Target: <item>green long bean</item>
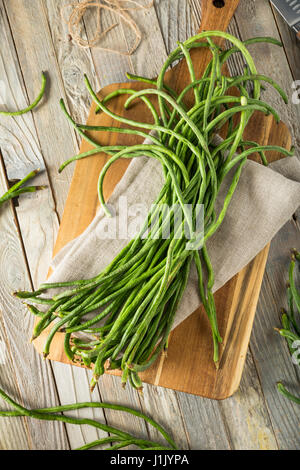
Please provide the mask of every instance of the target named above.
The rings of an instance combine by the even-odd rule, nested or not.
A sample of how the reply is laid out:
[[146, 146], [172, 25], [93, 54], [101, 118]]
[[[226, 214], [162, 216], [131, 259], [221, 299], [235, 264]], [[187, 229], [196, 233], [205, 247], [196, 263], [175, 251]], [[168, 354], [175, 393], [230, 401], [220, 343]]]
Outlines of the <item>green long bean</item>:
[[83, 418], [71, 418], [61, 414], [63, 412], [90, 408], [97, 409], [97, 408], [114, 410], [130, 414], [146, 421], [161, 434], [170, 446], [169, 449], [177, 449], [176, 445], [170, 436], [159, 423], [141, 412], [125, 406], [98, 402], [86, 402], [38, 409], [36, 410], [30, 410], [17, 403], [2, 390], [0, 388], [0, 395], [3, 400], [13, 407], [15, 411], [0, 411], [0, 417], [10, 417], [27, 416], [27, 417], [41, 420], [56, 421], [78, 425], [86, 424], [112, 434], [112, 436], [86, 446], [87, 448], [113, 441], [119, 441], [124, 443], [128, 441], [132, 444], [142, 447], [152, 447], [160, 444], [151, 441], [139, 439], [114, 427], [107, 425], [91, 419]]
[[0, 111], [0, 115], [9, 116], [19, 116], [27, 113], [34, 109], [39, 103], [43, 97], [45, 92], [46, 86], [46, 76], [42, 71], [42, 82], [41, 89], [36, 99], [27, 107], [23, 109], [14, 112], [12, 111]]
[[32, 193], [47, 188], [44, 186], [24, 186], [26, 182], [32, 179], [38, 174], [39, 170], [35, 170], [31, 172], [25, 177], [10, 188], [5, 194], [0, 197], [0, 206], [4, 203], [12, 199], [16, 198], [22, 194], [27, 193]]

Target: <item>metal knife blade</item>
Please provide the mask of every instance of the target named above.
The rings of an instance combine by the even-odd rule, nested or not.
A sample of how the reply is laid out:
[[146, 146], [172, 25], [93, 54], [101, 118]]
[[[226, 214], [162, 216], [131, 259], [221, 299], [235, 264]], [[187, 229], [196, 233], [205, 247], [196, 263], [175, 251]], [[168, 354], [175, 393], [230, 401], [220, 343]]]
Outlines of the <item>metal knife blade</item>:
[[300, 36], [300, 0], [271, 0], [271, 2], [292, 29], [296, 32], [298, 37]]

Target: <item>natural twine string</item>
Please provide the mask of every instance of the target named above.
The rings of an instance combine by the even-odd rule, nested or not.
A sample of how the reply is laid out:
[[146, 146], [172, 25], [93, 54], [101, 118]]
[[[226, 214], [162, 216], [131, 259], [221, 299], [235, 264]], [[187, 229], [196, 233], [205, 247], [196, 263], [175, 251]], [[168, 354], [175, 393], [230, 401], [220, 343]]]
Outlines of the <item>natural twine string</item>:
[[[137, 24], [127, 12], [131, 10], [148, 10], [153, 6], [154, 0], [150, 0], [149, 4], [142, 5], [135, 0], [97, 0], [93, 1], [87, 0], [83, 0], [80, 2], [74, 2], [63, 6], [61, 10], [62, 18], [68, 26], [69, 33], [75, 43], [82, 48], [97, 48], [101, 50], [115, 53], [126, 56], [130, 56], [139, 47], [142, 37], [141, 32]], [[133, 45], [129, 51], [122, 51], [115, 49], [103, 47], [97, 44], [101, 39], [107, 35], [109, 31], [116, 27], [120, 23], [114, 23], [102, 32], [101, 28], [102, 10], [107, 10], [113, 13], [128, 25], [135, 34], [135, 40]], [[82, 38], [82, 20], [87, 10], [87, 9], [95, 8], [97, 10], [96, 23], [96, 30], [94, 35], [90, 40]], [[65, 9], [72, 7], [72, 11], [67, 20], [65, 17]], [[133, 6], [128, 6], [129, 3]]]

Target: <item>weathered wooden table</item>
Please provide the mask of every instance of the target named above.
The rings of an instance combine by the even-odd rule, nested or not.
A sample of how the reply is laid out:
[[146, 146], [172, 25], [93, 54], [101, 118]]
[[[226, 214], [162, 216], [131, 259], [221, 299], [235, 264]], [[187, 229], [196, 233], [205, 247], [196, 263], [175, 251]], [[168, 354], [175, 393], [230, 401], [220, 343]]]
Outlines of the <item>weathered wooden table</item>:
[[[46, 103], [33, 113], [15, 119], [0, 117], [1, 164], [0, 169], [0, 195], [7, 189], [8, 180], [23, 177], [31, 168], [46, 168], [39, 181], [48, 185], [48, 191], [22, 197], [16, 204], [1, 209], [0, 224], [0, 386], [30, 408], [81, 401], [99, 400], [120, 403], [141, 409], [155, 418], [168, 429], [180, 447], [186, 449], [300, 449], [300, 407], [287, 401], [276, 392], [275, 383], [282, 379], [295, 393], [299, 392], [299, 371], [293, 366], [285, 343], [272, 328], [279, 325], [279, 307], [285, 304], [285, 285], [290, 247], [300, 248], [299, 225], [296, 215], [276, 236], [272, 244], [259, 302], [244, 373], [239, 391], [231, 398], [218, 402], [145, 384], [143, 398], [129, 388], [122, 390], [118, 377], [104, 376], [92, 398], [89, 391], [90, 372], [76, 367], [42, 361], [28, 341], [32, 328], [32, 316], [10, 295], [12, 291], [37, 286], [46, 276], [72, 173], [71, 166], [61, 175], [56, 172], [59, 165], [78, 150], [79, 140], [60, 111], [58, 103], [60, 97], [64, 97], [77, 120], [84, 122], [89, 108], [89, 101], [82, 77], [85, 71], [92, 79], [96, 89], [113, 82], [123, 82], [125, 71], [154, 76], [178, 40], [184, 40], [195, 32], [200, 24], [201, 0], [156, 0], [154, 9], [132, 12], [143, 32], [143, 43], [130, 58], [96, 50], [79, 49], [68, 36], [67, 27], [61, 18], [60, 8], [70, 0], [0, 0], [0, 73], [1, 97], [8, 108], [17, 109], [34, 97], [40, 86], [40, 70], [46, 70], [50, 80]], [[276, 79], [291, 98], [294, 91], [291, 84], [300, 77], [300, 49], [292, 33], [266, 0], [242, 0], [230, 27], [230, 32], [243, 39], [257, 35], [282, 38], [284, 49], [261, 44], [252, 49], [259, 71]], [[102, 434], [88, 428], [18, 418], [0, 420], [0, 449], [71, 449], [96, 439]], [[79, 416], [97, 418], [130, 431], [139, 436], [157, 437], [142, 421], [116, 413], [84, 410]], [[300, 104], [295, 100], [285, 108], [276, 94], [268, 88], [265, 94], [268, 101], [280, 110], [282, 119], [289, 125], [297, 151], [300, 156], [299, 124], [300, 120]], [[112, 30], [110, 39], [116, 47], [127, 47], [124, 37]], [[84, 33], [90, 38], [94, 24], [91, 16], [86, 23]], [[232, 71], [240, 70], [239, 58], [231, 63]]]

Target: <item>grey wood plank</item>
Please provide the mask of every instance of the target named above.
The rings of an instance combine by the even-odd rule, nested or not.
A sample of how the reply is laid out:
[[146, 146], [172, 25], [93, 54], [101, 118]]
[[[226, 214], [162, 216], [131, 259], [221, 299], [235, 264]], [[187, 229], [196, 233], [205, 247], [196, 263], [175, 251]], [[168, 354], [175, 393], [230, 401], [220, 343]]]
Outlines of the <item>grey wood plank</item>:
[[[89, 109], [90, 100], [83, 84], [83, 72], [87, 73], [95, 87], [99, 89], [102, 75], [98, 76], [95, 68], [93, 54], [87, 49], [78, 48], [73, 42], [68, 40], [67, 26], [61, 20], [61, 6], [70, 2], [66, 1], [59, 3], [49, 0], [46, 4], [46, 13], [58, 65], [61, 72], [66, 90], [67, 98], [70, 109], [75, 118], [84, 122]], [[101, 381], [99, 386], [92, 395], [89, 390], [90, 372], [53, 362], [53, 368], [62, 401], [66, 401], [65, 395], [75, 400], [80, 395], [83, 401], [98, 400], [113, 401], [116, 394], [115, 387], [120, 388], [119, 380], [109, 376], [104, 378], [105, 387]], [[124, 416], [105, 411], [102, 416], [103, 419], [109, 418], [109, 424], [137, 430], [137, 426], [132, 425], [136, 422], [135, 417], [127, 416], [124, 424]], [[100, 51], [93, 52], [106, 67], [106, 73], [111, 77], [118, 61], [118, 56]], [[93, 440], [86, 430], [84, 436], [79, 429], [67, 429], [72, 448], [77, 447]], [[139, 401], [130, 400], [125, 393], [122, 402], [128, 406], [139, 407]], [[89, 23], [90, 31], [92, 35], [91, 29], [94, 25]], [[113, 69], [110, 74], [110, 65]], [[105, 79], [101, 83], [105, 85]], [[111, 396], [107, 393], [111, 391]]]
[[[159, 0], [155, 2], [155, 8], [157, 13], [157, 17], [159, 22], [165, 45], [168, 54], [177, 47], [177, 42], [186, 40], [186, 39], [194, 34], [195, 28], [192, 23], [193, 17], [191, 13], [191, 6], [189, 1], [171, 0]], [[199, 1], [198, 5], [194, 5], [198, 14], [201, 14], [199, 7]]]
[[[77, 50], [75, 64], [79, 62], [78, 70], [72, 62], [68, 62], [68, 58], [70, 61], [70, 53], [74, 54], [74, 49], [67, 42], [60, 50], [59, 38], [61, 38], [61, 31], [65, 32], [64, 25], [62, 24], [58, 24], [58, 32], [54, 30], [57, 13], [55, 13], [55, 6], [57, 12], [57, 4], [48, 0], [46, 8], [47, 8], [46, 13], [49, 22], [48, 24], [51, 32], [51, 36], [55, 52], [58, 65], [62, 72], [68, 96], [68, 103], [74, 112], [78, 114], [79, 118], [84, 117], [85, 105], [85, 97], [81, 98], [81, 93], [82, 91], [84, 96], [84, 90], [80, 90], [80, 96], [76, 96], [76, 90], [80, 89], [76, 80], [79, 80], [80, 74], [80, 67], [85, 67], [86, 72], [90, 72], [92, 77], [95, 77], [92, 61], [94, 62], [96, 70], [97, 70], [100, 78], [101, 86], [112, 81], [124, 81], [124, 71], [133, 70], [132, 65], [128, 60], [123, 58], [116, 60], [116, 55], [93, 51], [90, 57], [87, 52], [81, 56]], [[172, 413], [176, 415], [176, 419], [175, 423], [182, 423], [179, 417], [183, 412], [185, 419], [185, 425], [187, 432], [189, 435], [189, 441], [192, 448], [200, 448], [196, 446], [202, 446], [206, 448], [214, 448], [215, 442], [212, 438], [208, 441], [205, 440], [205, 434], [200, 434], [200, 439], [195, 435], [196, 423], [197, 419], [201, 419], [200, 423], [203, 428], [204, 433], [206, 429], [204, 425], [207, 422], [203, 418], [203, 413], [207, 408], [207, 404], [208, 400], [200, 399], [198, 404], [198, 398], [180, 394], [174, 395], [174, 392], [163, 391], [161, 397], [159, 392], [158, 394], [158, 398], [147, 398], [151, 403], [151, 407], [149, 404], [150, 415], [155, 403], [158, 411], [163, 404], [167, 410], [164, 410], [166, 423], [168, 423], [169, 415]], [[59, 389], [61, 390], [62, 397], [66, 398], [72, 395], [72, 400], [66, 400], [69, 401], [73, 401], [73, 397], [77, 391], [78, 383], [82, 380], [83, 376], [81, 369], [76, 369], [74, 380], [76, 387], [70, 387], [68, 394], [63, 383], [63, 378], [70, 374], [72, 375], [75, 368], [69, 368], [69, 366], [62, 366], [59, 364], [54, 364], [54, 370], [63, 367], [60, 372], [55, 373], [61, 377], [59, 385]], [[231, 405], [225, 408], [221, 407], [221, 411], [227, 418], [229, 421], [231, 414], [235, 415], [239, 410], [240, 416], [244, 416], [247, 410], [251, 413], [251, 407], [255, 402], [257, 405], [257, 396], [252, 396], [245, 408], [234, 398], [235, 407]], [[163, 16], [164, 7], [161, 7], [162, 16], [162, 20], [158, 13], [160, 20], [161, 31], [168, 31], [168, 29], [175, 31], [170, 36], [170, 44], [175, 45], [176, 37], [176, 26], [181, 22], [184, 15], [180, 14], [176, 22], [176, 15], [173, 16], [174, 20], [171, 26], [165, 27], [167, 15]], [[222, 440], [219, 441], [220, 447], [229, 445], [228, 428], [227, 432], [221, 415], [220, 410], [214, 409], [214, 414], [211, 415], [216, 417], [216, 423], [220, 422], [222, 425]], [[234, 429], [229, 434], [231, 442], [236, 449], [240, 444], [241, 446], [242, 439], [246, 439], [245, 434], [240, 441], [235, 436], [235, 429], [238, 430], [239, 422], [237, 418], [230, 426], [230, 430]], [[116, 395], [115, 386], [117, 386], [119, 381], [117, 379], [109, 377], [105, 377], [105, 381], [110, 385], [112, 384], [112, 395], [107, 392], [107, 400], [111, 396], [119, 397], [119, 394]], [[82, 437], [75, 435], [70, 431], [73, 438], [72, 447], [79, 444], [81, 442], [85, 442], [88, 436]], [[171, 403], [175, 403], [174, 397], [178, 396], [179, 407], [174, 405], [173, 409], [167, 409], [166, 405], [170, 396], [171, 396]], [[134, 406], [138, 404], [138, 400], [133, 396], [129, 399], [127, 394], [123, 399], [123, 403], [130, 403]], [[147, 386], [145, 392], [145, 397], [154, 395], [153, 387]], [[183, 447], [185, 444], [186, 434], [182, 433], [178, 438], [182, 443]], [[181, 35], [180, 39], [184, 40], [184, 26], [183, 28], [178, 29], [177, 35]], [[83, 386], [79, 389], [80, 393], [82, 392], [87, 383], [87, 379], [83, 379]], [[135, 423], [130, 422], [128, 424], [138, 431], [139, 429]], [[37, 52], [36, 53], [38, 58], [42, 57], [43, 51], [39, 51], [37, 46]], [[58, 184], [55, 180], [54, 187], [54, 191], [59, 192]], [[194, 400], [197, 400], [197, 413], [193, 410], [195, 409]], [[49, 156], [45, 157], [46, 162], [52, 162]], [[76, 142], [73, 135], [73, 147], [76, 148]], [[254, 435], [253, 442], [257, 441], [257, 435]], [[62, 203], [59, 207], [58, 212], [61, 213]], [[189, 416], [196, 419], [190, 421]], [[175, 4], [171, 0], [168, 4]], [[46, 24], [42, 21], [42, 28]], [[67, 179], [62, 182], [66, 185]], [[252, 425], [256, 424], [253, 418]], [[248, 379], [248, 369], [246, 369], [247, 377]], [[58, 55], [57, 51], [63, 55], [61, 56]], [[89, 33], [88, 27], [86, 24], [87, 32]], [[180, 401], [179, 397], [185, 397]], [[75, 68], [74, 73], [73, 72], [72, 66]], [[145, 428], [143, 424], [141, 431]], [[166, 38], [163, 39], [166, 45]], [[190, 416], [188, 413], [188, 408], [190, 411]], [[269, 427], [267, 430], [267, 435], [269, 432]], [[160, 0], [159, 5], [163, 4]], [[107, 388], [102, 386], [106, 390], [110, 388]], [[186, 21], [188, 21], [188, 13], [187, 17]], [[24, 65], [25, 61], [23, 61], [23, 69]], [[103, 64], [105, 64], [105, 68], [104, 70]], [[123, 64], [121, 68], [119, 64]], [[39, 85], [36, 83], [37, 89]], [[31, 93], [35, 93], [33, 89]], [[159, 389], [160, 393], [163, 389]], [[261, 406], [261, 402], [259, 402], [259, 406]], [[190, 427], [188, 423], [194, 423], [190, 425]], [[182, 23], [185, 24], [185, 19]], [[65, 93], [62, 87], [61, 90]], [[258, 395], [261, 395], [260, 390]], [[112, 420], [116, 418], [111, 417]], [[118, 420], [113, 422], [119, 422]], [[178, 1], [176, 4], [179, 5]], [[283, 443], [282, 446], [286, 444]]]
[[186, 430], [188, 434], [189, 445], [192, 450], [230, 450], [232, 447], [222, 414], [216, 401], [179, 392], [177, 392], [177, 398], [181, 408]]
[[[134, 409], [141, 410], [140, 399], [138, 392], [129, 386], [127, 386], [124, 390], [121, 385], [120, 378], [108, 375], [104, 375], [99, 382], [99, 389], [100, 389], [103, 402], [118, 404], [126, 406]], [[110, 424], [128, 432], [137, 437], [146, 439], [150, 439], [149, 426], [141, 419], [123, 412], [119, 412], [111, 410], [106, 410], [105, 412], [107, 420]], [[149, 414], [152, 418], [152, 410]]]
[[[92, 393], [90, 392], [89, 385], [92, 375], [90, 371], [65, 364], [57, 363], [52, 362], [52, 366], [61, 404], [65, 404], [87, 402], [101, 402], [102, 399], [97, 389]], [[75, 449], [93, 441], [108, 436], [105, 432], [86, 425], [77, 426], [73, 425], [66, 425], [66, 429], [71, 449]], [[69, 415], [78, 418], [87, 418], [96, 420], [104, 424], [107, 423], [105, 412], [101, 408], [87, 409], [77, 410], [69, 413]]]
[[[31, 438], [27, 426], [27, 419], [23, 418], [1, 418], [0, 445], [0, 450], [8, 450], [29, 449], [31, 446]], [[0, 320], [0, 341], [1, 357], [0, 362], [1, 384], [1, 388], [12, 397], [18, 400], [20, 399], [19, 392], [14, 373], [13, 358], [11, 357], [11, 353], [9, 349], [9, 343], [3, 323]], [[2, 410], [10, 410], [9, 405], [2, 400], [0, 406]]]
[[238, 450], [277, 450], [278, 446], [273, 428], [255, 366], [251, 352], [248, 349], [245, 368], [238, 391], [231, 397], [225, 400], [218, 402], [219, 408], [221, 409], [231, 444], [233, 449]]
[[[136, 21], [143, 26], [143, 39], [137, 51], [129, 58], [117, 58], [111, 53], [109, 58], [106, 53], [93, 49], [92, 53], [96, 71], [99, 77], [101, 85], [119, 80], [123, 82], [126, 81], [125, 74], [128, 70], [145, 76], [152, 77], [156, 75], [167, 55], [155, 10], [151, 9], [149, 12], [138, 11], [135, 15]], [[104, 400], [117, 399], [128, 406], [140, 408], [140, 402], [137, 393], [129, 390], [129, 386], [125, 392], [120, 389], [120, 379], [109, 376], [101, 378], [100, 387], [101, 395]], [[164, 403], [165, 421], [167, 423], [172, 420], [174, 420], [174, 416], [180, 416], [180, 411], [178, 406], [175, 401], [172, 409], [165, 406], [171, 399], [173, 392], [165, 389], [161, 389], [156, 401], [158, 408], [163, 409], [162, 402]], [[106, 412], [109, 422], [112, 418], [114, 423], [119, 422], [121, 426], [127, 425], [138, 435], [145, 433], [145, 424], [131, 418], [123, 417], [118, 418], [112, 413]], [[151, 396], [152, 392], [152, 387], [144, 383], [144, 396]], [[150, 416], [156, 417], [160, 423], [161, 416], [153, 415], [154, 410], [149, 407], [146, 410]], [[157, 439], [158, 437], [148, 426], [148, 431], [151, 439]], [[121, 42], [120, 47], [123, 47], [123, 38], [115, 38], [114, 47]], [[103, 79], [103, 64], [105, 64], [106, 75], [105, 78], [109, 77], [108, 81]], [[89, 37], [91, 25], [86, 24], [87, 35]], [[182, 434], [182, 425], [176, 429], [178, 430], [178, 436]], [[103, 55], [110, 59], [104, 62]], [[144, 401], [142, 401], [142, 408], [144, 409]], [[116, 73], [116, 66], [118, 70]]]
[[[234, 396], [219, 403], [219, 408], [222, 418], [219, 417], [219, 421], [223, 424], [223, 429], [227, 429], [227, 437], [225, 431], [223, 434], [223, 441], [211, 439], [211, 445], [215, 448], [225, 448], [226, 444], [234, 449], [248, 448], [251, 449], [258, 449], [263, 446], [271, 448], [277, 448], [277, 446], [271, 422], [267, 412], [260, 412], [266, 408], [263, 392], [251, 359], [250, 351], [245, 366], [240, 388]], [[199, 28], [201, 21], [201, 2], [198, 0], [190, 0], [191, 18], [191, 25], [193, 34], [195, 34]], [[234, 55], [231, 64], [231, 72], [234, 74], [243, 69], [243, 63], [238, 55]], [[186, 415], [187, 404], [185, 402], [191, 399], [188, 397], [183, 403], [183, 414]], [[192, 422], [196, 428], [197, 416], [197, 414]], [[216, 430], [221, 428], [217, 420]], [[202, 444], [207, 448], [209, 442]], [[251, 386], [255, 382], [255, 387]], [[228, 439], [228, 443], [226, 443], [226, 438]]]
[[[150, 77], [156, 77], [167, 57], [167, 53], [155, 8], [154, 7], [144, 10], [131, 11], [130, 13], [132, 18], [139, 24], [142, 32], [142, 41], [138, 48], [129, 58], [129, 62], [130, 70], [139, 75]], [[124, 36], [127, 35], [123, 25]], [[127, 72], [128, 68], [123, 71]]]
[[191, 22], [193, 29], [194, 34], [198, 31], [201, 23], [201, 14], [202, 16], [201, 7], [201, 0], [188, 0], [190, 6], [191, 12]]
[[[93, 62], [87, 51], [83, 51], [75, 46], [69, 41], [64, 40], [67, 34], [65, 25], [61, 22], [60, 13], [60, 9], [55, 2], [48, 1], [45, 10], [58, 63], [63, 75], [70, 108], [75, 115], [84, 121], [84, 113], [88, 108], [88, 103], [83, 92], [83, 98], [78, 97], [79, 91], [74, 87], [73, 80], [80, 80], [80, 72], [78, 75], [70, 73], [70, 62], [69, 57], [72, 53], [72, 67], [79, 71], [83, 70], [96, 80], [96, 73]], [[58, 363], [53, 365], [59, 390], [63, 390], [64, 386], [65, 374]], [[73, 378], [72, 383], [73, 396], [77, 394], [79, 388], [82, 395], [83, 388], [86, 387], [86, 394], [89, 395], [89, 388], [86, 380], [80, 380], [80, 386]], [[101, 394], [105, 393], [103, 398], [107, 397], [107, 390], [114, 390], [113, 386], [109, 387], [109, 383], [114, 384], [118, 380], [111, 377], [105, 377], [106, 386], [104, 387], [100, 384]], [[78, 440], [77, 431], [75, 437], [73, 432], [68, 427], [69, 436], [72, 447], [79, 445]], [[78, 378], [82, 377], [83, 371], [79, 369], [67, 370], [68, 375], [74, 377], [74, 373]], [[139, 403], [138, 399], [132, 400], [127, 397], [126, 402], [127, 406], [133, 406], [138, 407]], [[127, 426], [130, 422], [129, 428], [133, 426], [137, 432], [137, 426], [134, 426], [135, 418], [127, 417], [126, 420]], [[103, 53], [106, 58], [107, 54], [99, 51], [93, 51], [97, 57], [101, 57], [101, 65], [103, 62]], [[117, 56], [111, 54], [111, 61], [113, 61], [113, 68], [115, 69], [117, 64], [120, 65], [117, 61]], [[118, 423], [112, 413], [106, 413], [113, 421], [114, 425]], [[124, 424], [124, 418], [120, 417], [120, 425]], [[128, 69], [127, 65], [123, 69], [123, 74]], [[63, 394], [60, 399], [65, 402]], [[141, 426], [145, 429], [145, 424]], [[113, 69], [111, 75], [113, 77]]]
[[[0, 316], [1, 342], [5, 347], [1, 365], [1, 385], [8, 393], [12, 393], [15, 398], [20, 402], [31, 408], [49, 406], [58, 403], [53, 378], [50, 367], [38, 355], [28, 341], [30, 337], [33, 323], [32, 318], [25, 306], [20, 303], [11, 293], [17, 290], [31, 289], [30, 278], [28, 274], [21, 243], [17, 230], [16, 221], [11, 204], [1, 207], [0, 226], [0, 255], [1, 259], [0, 266]], [[37, 448], [44, 449], [57, 449], [68, 448], [68, 443], [62, 423], [43, 422], [36, 420], [13, 419], [5, 420], [0, 425], [0, 444], [2, 448], [15, 449], [33, 449]], [[7, 188], [4, 176], [3, 167], [1, 167], [0, 176], [0, 193], [5, 192]], [[23, 196], [31, 199], [31, 203], [35, 204], [35, 195]]]
[[[1, 145], [4, 155], [9, 178], [22, 177], [31, 169], [39, 167], [44, 168], [44, 164], [40, 150], [33, 120], [31, 114], [14, 119], [5, 117], [1, 118]], [[57, 219], [53, 210], [54, 205], [47, 191], [36, 194], [32, 197], [24, 197], [18, 208], [19, 221], [24, 233], [33, 244], [35, 250], [30, 251], [37, 259], [33, 272], [33, 277], [43, 269], [43, 261], [47, 255], [47, 247], [49, 256], [53, 242], [53, 233], [57, 227]], [[14, 50], [14, 46], [2, 1], [0, 7], [1, 29], [1, 42], [4, 46], [6, 51], [5, 57], [1, 55], [1, 74], [6, 85], [6, 103], [9, 108], [16, 109], [27, 102], [27, 91], [24, 86], [22, 74], [19, 68], [18, 58]], [[34, 373], [33, 382], [35, 388], [45, 382], [45, 389], [39, 395], [41, 399], [49, 395], [49, 400], [54, 405], [55, 387], [50, 367], [41, 362], [40, 358], [36, 358], [34, 349], [28, 343], [32, 326], [32, 319], [26, 314], [26, 337], [17, 342], [18, 346], [30, 351], [29, 358], [25, 357], [28, 362], [29, 370], [23, 369], [23, 380], [28, 381], [29, 372]], [[47, 438], [39, 442], [38, 434], [30, 446], [39, 446], [45, 449], [48, 445], [53, 448], [68, 448], [68, 442], [66, 437], [56, 444], [50, 443], [56, 436], [51, 425], [51, 432], [47, 434], [48, 424], [45, 428], [45, 436], [50, 436], [47, 443]], [[30, 94], [30, 98], [35, 97], [40, 85], [40, 78], [39, 73], [35, 78], [34, 90]], [[21, 302], [16, 302], [14, 306], [15, 312], [22, 312]], [[16, 279], [20, 279], [19, 266], [14, 266]], [[43, 175], [39, 180], [40, 183], [48, 183], [47, 176]], [[32, 211], [32, 203], [35, 199], [37, 211]], [[38, 399], [36, 404], [45, 405], [45, 401], [41, 403]], [[18, 359], [21, 360], [22, 356], [17, 350]], [[48, 227], [45, 231], [43, 229], [39, 231], [39, 227]], [[31, 356], [33, 356], [32, 367], [30, 367]], [[22, 241], [27, 240], [25, 235]], [[39, 239], [34, 235], [39, 234]], [[20, 331], [20, 337], [24, 333]], [[45, 437], [42, 433], [40, 437]], [[31, 393], [30, 396], [37, 394]]]
[[[69, 154], [75, 153], [78, 147], [74, 132], [70, 128], [64, 117], [60, 114], [64, 124], [60, 127], [59, 121], [54, 124], [57, 138], [51, 126], [45, 126], [45, 121], [49, 120], [52, 112], [57, 106], [57, 112], [61, 113], [58, 106], [59, 97], [63, 94], [57, 86], [53, 87], [51, 82], [51, 91], [47, 101], [43, 108], [46, 114], [42, 118], [43, 123], [35, 128], [35, 123], [39, 123], [41, 108], [34, 113], [38, 118], [34, 123], [31, 116], [27, 115], [13, 122], [10, 134], [10, 140], [5, 140], [9, 151], [12, 146], [12, 136], [17, 136], [23, 143], [25, 150], [21, 160], [23, 167], [23, 176], [27, 173], [28, 161], [35, 167], [44, 166], [43, 155], [46, 159], [48, 168], [53, 165], [56, 174], [59, 163], [69, 155], [64, 153], [69, 148]], [[46, 276], [52, 256], [52, 251], [58, 228], [58, 220], [53, 201], [50, 188], [61, 194], [60, 184], [63, 183], [65, 193], [62, 197], [66, 196], [70, 174], [69, 179], [59, 180], [55, 177], [50, 185], [45, 174], [43, 181], [48, 184], [49, 190], [38, 194], [36, 204], [32, 206], [32, 200], [24, 198], [17, 211], [30, 269], [36, 287]], [[30, 74], [31, 61], [35, 59], [39, 63], [51, 60], [52, 64], [51, 72], [53, 76], [52, 82], [59, 83], [60, 72], [56, 66], [55, 56], [51, 50], [51, 36], [47, 37], [46, 21], [42, 3], [38, 1], [40, 8], [35, 9], [36, 24], [28, 22], [26, 26], [26, 42], [18, 44], [18, 51], [19, 57], [26, 57], [21, 63], [22, 73], [24, 77]], [[67, 425], [67, 429], [70, 430], [70, 440], [72, 447], [77, 447], [86, 443], [85, 436], [90, 441], [95, 440], [100, 433], [90, 428], [82, 430], [78, 427]], [[8, 78], [8, 83], [14, 83], [14, 101], [21, 104], [24, 99], [22, 95], [23, 90], [20, 82], [19, 89], [12, 73], [17, 75], [19, 71], [18, 58], [7, 55], [4, 61], [12, 76]], [[64, 391], [65, 387], [66, 372], [61, 364], [54, 364], [53, 368], [60, 396], [61, 402], [67, 403], [71, 401]], [[77, 378], [78, 387], [73, 395], [82, 396], [82, 389], [86, 390], [82, 401], [90, 401], [89, 384], [85, 371], [80, 370], [81, 376]], [[6, 161], [14, 168], [16, 164], [16, 158], [20, 155], [10, 152]], [[31, 13], [28, 9], [33, 9], [33, 5], [27, 2], [24, 6], [25, 17], [29, 17]], [[44, 35], [44, 43], [35, 44], [35, 34]], [[80, 416], [89, 416], [94, 413], [87, 410], [79, 411]], [[28, 46], [33, 53], [34, 57], [24, 56]], [[35, 142], [35, 153], [33, 157], [29, 152]], [[61, 198], [61, 205], [57, 206], [61, 215], [63, 206], [63, 202]], [[47, 151], [42, 155], [42, 145], [47, 145]], [[61, 146], [62, 139], [67, 141], [67, 145]], [[37, 135], [37, 131], [43, 136], [41, 140]], [[53, 159], [52, 151], [56, 152], [55, 159]], [[14, 22], [12, 30], [18, 27]], [[87, 108], [87, 102], [81, 109]], [[12, 51], [12, 40], [9, 44]], [[10, 31], [8, 27], [2, 31]], [[48, 52], [45, 58], [45, 48]], [[29, 134], [28, 128], [29, 124], [31, 125]], [[71, 367], [69, 373], [72, 379]], [[10, 2], [10, 8], [14, 7]], [[68, 176], [66, 172], [64, 178]], [[32, 350], [34, 346], [29, 346]]]
[[[0, 295], [0, 362], [1, 388], [13, 397], [20, 399], [20, 393], [16, 377], [13, 353], [5, 327], [4, 316], [6, 313], [7, 298], [11, 303], [11, 296], [5, 289], [7, 284], [6, 280], [7, 274], [1, 272]], [[0, 434], [0, 450], [15, 449], [28, 449], [31, 445], [31, 437], [28, 429], [26, 420], [24, 418], [16, 419], [1, 419]], [[0, 245], [1, 267], [5, 266], [4, 262], [6, 258], [10, 259], [12, 253], [17, 255], [21, 252], [19, 240], [15, 229], [12, 208], [10, 204], [6, 204], [6, 208], [2, 207], [0, 213], [0, 226], [1, 230]], [[4, 176], [2, 160], [0, 162], [0, 192], [1, 194], [7, 190], [6, 180]], [[9, 406], [1, 399], [1, 409], [9, 409]]]
[[255, 364], [257, 368], [278, 443], [281, 449], [300, 449], [299, 438], [300, 410], [298, 406], [282, 397], [276, 390], [276, 383], [281, 380], [288, 385], [292, 392], [298, 395], [300, 381], [293, 364], [285, 341], [274, 331], [273, 327], [280, 327], [279, 311], [282, 306], [286, 306], [285, 291], [285, 286], [288, 275], [289, 260], [291, 247], [299, 248], [300, 239], [298, 226], [290, 221], [277, 235], [272, 243], [269, 258], [259, 301], [251, 339], [251, 348], [253, 352]]
[[[60, 164], [67, 158], [73, 155], [76, 142], [75, 132], [71, 128], [60, 108], [59, 101], [61, 97], [66, 98], [60, 72], [58, 68], [48, 24], [44, 12], [44, 2], [40, 0], [34, 2], [10, 0], [3, 2], [8, 19], [9, 25], [17, 52], [17, 59], [21, 69], [21, 73], [30, 97], [35, 96], [40, 86], [40, 73], [43, 69], [47, 74], [49, 82], [47, 90], [47, 103], [40, 107], [38, 117], [34, 112], [33, 117], [37, 132], [40, 151], [47, 164], [48, 173], [52, 184], [56, 211], [61, 215], [68, 192], [68, 183], [71, 177], [71, 168], [67, 168], [60, 176], [57, 171]], [[53, 247], [53, 243], [48, 246]]]
[[[83, 78], [84, 72], [88, 75], [92, 85], [95, 89], [99, 88], [99, 82], [95, 70], [90, 49], [85, 49], [78, 47], [70, 40], [67, 25], [62, 19], [62, 11], [65, 11], [65, 17], [68, 10], [61, 10], [70, 3], [68, 0], [63, 0], [59, 2], [55, 0], [47, 0], [43, 2], [44, 8], [44, 12], [49, 28], [49, 32], [51, 36], [54, 52], [56, 56], [58, 72], [61, 76], [66, 97], [70, 112], [77, 122], [85, 122], [87, 117], [91, 101], [90, 96], [85, 86]], [[79, 141], [81, 139], [77, 136]]]

